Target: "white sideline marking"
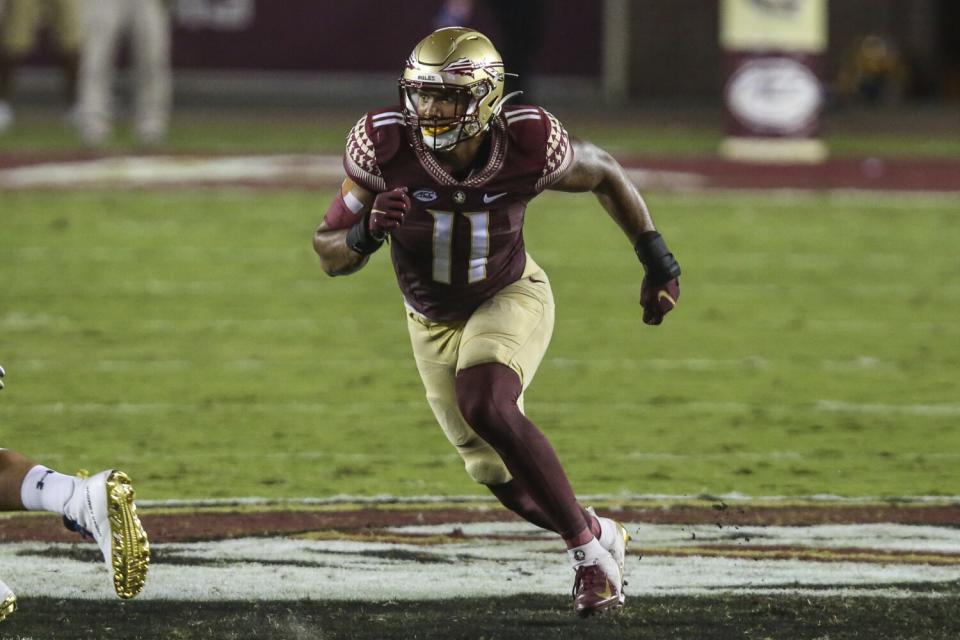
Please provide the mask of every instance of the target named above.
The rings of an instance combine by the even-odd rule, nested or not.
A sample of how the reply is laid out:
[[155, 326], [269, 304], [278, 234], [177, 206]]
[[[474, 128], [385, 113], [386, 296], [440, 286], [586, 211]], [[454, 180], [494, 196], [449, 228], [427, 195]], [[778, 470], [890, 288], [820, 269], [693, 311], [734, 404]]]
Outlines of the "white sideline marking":
[[[279, 180], [310, 180], [333, 184], [342, 180], [343, 172], [340, 156], [323, 154], [284, 154], [280, 155], [218, 156], [125, 156], [64, 162], [53, 162], [0, 169], [0, 188], [91, 187], [112, 185], [152, 186], [239, 182], [244, 183], [270, 183]], [[955, 189], [936, 192], [924, 191], [877, 191], [850, 189], [791, 188], [749, 189], [709, 188], [709, 178], [702, 173], [635, 167], [626, 167], [627, 175], [640, 189], [662, 189], [686, 194], [709, 190], [711, 205], [717, 197], [731, 196], [737, 198], [753, 194], [769, 199], [772, 194], [787, 202], [803, 197], [828, 198], [842, 200], [874, 200], [886, 209], [913, 211], [919, 202], [928, 201], [934, 206], [939, 206], [955, 197]], [[894, 197], [913, 202], [892, 202]]]
[[816, 406], [817, 410], [827, 412], [878, 414], [888, 414], [922, 416], [955, 416], [960, 415], [960, 404], [954, 403], [930, 404], [903, 404], [855, 403], [827, 400], [819, 400]]
[[[917, 417], [939, 417], [960, 415], [960, 404], [953, 403], [933, 404], [868, 404], [848, 403], [830, 400], [818, 400], [813, 403], [781, 404], [767, 403], [688, 401], [656, 402], [609, 402], [585, 399], [574, 402], [530, 401], [525, 405], [530, 412], [552, 413], [565, 412], [594, 405], [621, 412], [641, 412], [655, 410], [659, 412], [742, 413], [760, 409], [777, 412], [858, 413], [907, 415]], [[67, 413], [148, 414], [208, 410], [212, 408], [281, 413], [368, 412], [371, 407], [408, 408], [415, 410], [424, 406], [421, 400], [378, 402], [365, 402], [362, 406], [350, 398], [339, 402], [251, 402], [181, 403], [92, 403], [57, 402], [25, 403], [0, 406], [0, 415], [7, 413], [60, 414]], [[248, 368], [256, 368], [251, 362]]]
[[222, 182], [274, 182], [279, 179], [335, 180], [343, 177], [343, 169], [338, 157], [330, 155], [287, 154], [283, 155], [201, 157], [167, 156], [137, 157], [115, 157], [84, 161], [47, 163], [0, 170], [0, 188], [70, 187], [115, 184], [153, 185]]
[[684, 192], [702, 190], [708, 186], [708, 179], [703, 175], [698, 173], [664, 170], [629, 168], [626, 172], [630, 180], [640, 189], [651, 189], [662, 188], [667, 190]]
[[[690, 370], [697, 371], [773, 369], [776, 362], [760, 356], [734, 359], [708, 359], [704, 358], [652, 359], [606, 358], [585, 359], [556, 357], [547, 359], [549, 364], [558, 368], [585, 367], [592, 369]], [[102, 371], [119, 371], [186, 368], [194, 365], [187, 359], [143, 361], [135, 360], [97, 360], [92, 365]], [[847, 361], [822, 360], [821, 367], [833, 369], [862, 369], [895, 368], [895, 364], [870, 356], [862, 356], [856, 359]], [[213, 362], [222, 368], [245, 368], [265, 366], [267, 361], [244, 359]], [[63, 361], [51, 359], [32, 359], [28, 362], [32, 370], [60, 370]], [[322, 365], [336, 367], [347, 364], [356, 365], [356, 358], [324, 358]], [[363, 364], [392, 364], [398, 362], [398, 358], [364, 357]], [[287, 319], [287, 326], [292, 327], [306, 328], [307, 319]], [[53, 320], [48, 317], [35, 326], [48, 326]], [[30, 326], [24, 317], [20, 317], [15, 322], [25, 322], [23, 328]], [[0, 326], [13, 326], [12, 322], [7, 324], [0, 320]]]
[[[477, 536], [503, 535], [522, 536], [521, 540], [472, 539], [450, 544], [428, 545], [302, 540], [282, 538], [248, 538], [213, 542], [153, 545], [157, 556], [141, 599], [210, 600], [411, 600], [535, 593], [568, 594], [573, 577], [561, 545], [554, 537], [521, 523], [451, 523], [432, 527], [395, 527], [395, 532], [450, 533], [455, 527]], [[938, 595], [910, 589], [910, 583], [942, 583], [960, 580], [960, 567], [860, 562], [808, 562], [800, 560], [742, 559], [694, 556], [656, 556], [656, 548], [691, 546], [703, 540], [735, 548], [744, 542], [723, 537], [711, 526], [627, 524], [649, 554], [640, 562], [633, 553], [628, 559], [629, 594], [648, 596], [735, 593], [909, 597]], [[0, 566], [4, 566], [4, 580], [22, 597], [114, 599], [107, 572], [101, 563], [30, 555], [53, 547], [66, 550], [74, 545], [29, 543], [0, 544]], [[749, 527], [736, 532], [753, 534], [764, 545], [795, 544], [810, 548], [855, 547], [882, 550], [905, 549], [960, 552], [960, 529], [895, 525], [834, 525], [819, 527]], [[420, 562], [405, 558], [402, 554], [415, 554], [432, 562]], [[203, 560], [207, 565], [181, 564]], [[691, 530], [696, 531], [698, 540], [691, 540]]]

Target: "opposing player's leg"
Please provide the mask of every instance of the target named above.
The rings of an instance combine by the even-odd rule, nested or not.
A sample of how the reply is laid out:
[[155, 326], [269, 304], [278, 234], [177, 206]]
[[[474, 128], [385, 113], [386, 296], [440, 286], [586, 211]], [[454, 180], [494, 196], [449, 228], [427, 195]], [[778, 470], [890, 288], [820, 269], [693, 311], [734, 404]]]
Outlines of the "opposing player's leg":
[[120, 598], [133, 598], [143, 589], [149, 564], [149, 542], [136, 512], [133, 488], [127, 475], [117, 470], [106, 470], [88, 478], [64, 475], [8, 449], [0, 449], [0, 510], [36, 510], [53, 512], [63, 516], [65, 526], [96, 542], [100, 548], [112, 577], [114, 588]]
[[0, 579], [0, 623], [16, 610], [17, 606], [17, 600], [12, 590]]

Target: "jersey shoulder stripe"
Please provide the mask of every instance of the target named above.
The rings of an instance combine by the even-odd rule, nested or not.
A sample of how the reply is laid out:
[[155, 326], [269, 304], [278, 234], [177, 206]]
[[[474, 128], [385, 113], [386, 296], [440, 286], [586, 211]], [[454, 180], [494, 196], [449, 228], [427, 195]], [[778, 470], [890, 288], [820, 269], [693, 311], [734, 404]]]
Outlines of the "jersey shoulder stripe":
[[542, 191], [559, 180], [569, 170], [573, 163], [574, 157], [573, 149], [567, 132], [558, 119], [546, 110], [542, 110], [549, 127], [546, 148], [546, 159], [541, 176], [536, 184], [537, 191]]
[[377, 114], [372, 117], [372, 123], [374, 128], [378, 128], [390, 124], [404, 124], [405, 122], [403, 114], [399, 112], [391, 111]]
[[503, 111], [508, 124], [512, 124], [518, 121], [532, 119], [538, 120], [541, 119], [541, 109], [534, 107], [523, 107]]
[[512, 124], [519, 121], [526, 120], [541, 120], [541, 116], [532, 114], [523, 115], [511, 118], [508, 118], [508, 124]]
[[369, 117], [365, 114], [351, 130], [347, 137], [344, 161], [344, 167], [349, 177], [361, 186], [376, 193], [386, 191], [386, 184], [378, 164], [373, 140], [367, 130], [368, 120], [376, 120], [377, 116]]

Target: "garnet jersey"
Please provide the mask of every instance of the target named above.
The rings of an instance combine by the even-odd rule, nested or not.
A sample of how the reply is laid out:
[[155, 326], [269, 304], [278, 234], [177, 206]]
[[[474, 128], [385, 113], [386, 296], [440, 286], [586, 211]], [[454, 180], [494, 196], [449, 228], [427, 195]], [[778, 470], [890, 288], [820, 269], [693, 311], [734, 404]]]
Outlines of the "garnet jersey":
[[477, 307], [507, 285], [522, 277], [526, 260], [522, 230], [526, 205], [530, 200], [561, 177], [573, 163], [573, 152], [567, 133], [555, 117], [537, 106], [509, 106], [491, 121], [488, 162], [461, 182], [447, 173], [406, 124], [398, 107], [375, 110], [363, 116], [348, 136], [344, 167], [352, 180], [366, 189], [378, 193], [406, 185], [412, 205], [402, 224], [391, 233], [391, 254], [397, 280], [407, 304], [433, 321], [448, 322], [466, 319]]

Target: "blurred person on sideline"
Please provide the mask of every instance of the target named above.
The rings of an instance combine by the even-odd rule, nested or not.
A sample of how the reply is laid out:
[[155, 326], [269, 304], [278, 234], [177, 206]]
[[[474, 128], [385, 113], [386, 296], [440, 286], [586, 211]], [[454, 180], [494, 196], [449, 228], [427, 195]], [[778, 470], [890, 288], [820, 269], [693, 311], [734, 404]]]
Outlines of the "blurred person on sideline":
[[134, 88], [133, 121], [135, 135], [141, 146], [154, 146], [163, 142], [168, 132], [172, 95], [170, 48], [170, 16], [168, 4], [163, 0], [84, 0], [85, 16], [88, 38], [82, 50], [79, 81], [79, 133], [84, 143], [91, 147], [100, 147], [107, 143], [111, 135], [114, 116], [113, 92], [118, 54], [124, 40], [129, 39], [132, 55], [132, 76]]
[[878, 35], [868, 35], [861, 40], [853, 51], [842, 63], [837, 80], [837, 89], [840, 99], [844, 102], [862, 102], [873, 105], [880, 104], [895, 104], [900, 102], [907, 90], [908, 76], [907, 66], [896, 46], [888, 40]]
[[[136, 512], [133, 488], [128, 476], [121, 471], [109, 469], [90, 477], [67, 476], [29, 459], [18, 452], [0, 447], [0, 511], [46, 511], [61, 515], [67, 528], [96, 543], [103, 554], [117, 596], [123, 599], [132, 598], [139, 594], [145, 583], [149, 562], [149, 543]], [[0, 579], [0, 622], [16, 610], [17, 600], [13, 590]], [[4, 368], [0, 365], [0, 391], [3, 387]]]
[[356, 273], [388, 239], [396, 279], [402, 294], [409, 337], [428, 401], [443, 432], [462, 458], [467, 475], [488, 489], [505, 507], [536, 526], [552, 531], [563, 541], [574, 574], [573, 607], [581, 618], [622, 605], [627, 534], [623, 525], [580, 505], [552, 444], [523, 411], [523, 396], [546, 352], [554, 327], [554, 299], [547, 275], [524, 250], [523, 229], [527, 203], [545, 190], [593, 193], [610, 218], [622, 229], [644, 270], [639, 294], [645, 324], [659, 325], [678, 300], [680, 266], [655, 228], [646, 204], [618, 162], [596, 145], [570, 137], [560, 122], [546, 110], [531, 104], [506, 105], [504, 61], [487, 37], [471, 29], [458, 27], [439, 29], [414, 46], [399, 80], [399, 104], [368, 111], [349, 132], [344, 160], [345, 179], [312, 239], [323, 270], [332, 277]]
[[11, 103], [16, 71], [24, 59], [36, 46], [39, 32], [45, 25], [50, 27], [63, 76], [65, 101], [70, 109], [68, 119], [73, 120], [73, 108], [76, 102], [79, 55], [82, 38], [80, 0], [6, 0], [5, 4], [0, 0], [0, 36], [0, 134], [8, 129], [14, 124], [14, 115]]
[[[545, 25], [545, 2], [541, 0], [480, 0], [486, 2], [494, 14], [500, 33], [500, 48], [505, 64], [511, 71], [506, 82], [506, 92], [521, 91], [525, 102], [535, 101], [531, 92], [530, 79], [532, 75], [534, 58], [542, 43]], [[470, 26], [475, 14], [477, 4], [476, 0], [446, 0], [434, 19], [434, 28], [458, 26]]]

